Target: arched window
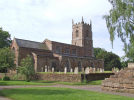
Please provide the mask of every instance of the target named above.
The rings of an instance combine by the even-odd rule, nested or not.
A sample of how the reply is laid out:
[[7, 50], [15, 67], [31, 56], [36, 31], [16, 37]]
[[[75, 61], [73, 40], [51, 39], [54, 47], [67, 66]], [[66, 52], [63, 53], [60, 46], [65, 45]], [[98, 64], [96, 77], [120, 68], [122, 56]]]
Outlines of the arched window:
[[86, 37], [88, 37], [88, 30], [86, 30]]
[[67, 72], [70, 72], [70, 65], [68, 59], [65, 64], [65, 67], [67, 67]]
[[69, 53], [69, 48], [65, 48], [65, 53]]
[[60, 46], [56, 46], [56, 52], [59, 53], [61, 52]]
[[53, 67], [55, 72], [56, 69], [56, 62], [52, 62], [52, 69]]
[[91, 67], [94, 68], [94, 63], [91, 63]]
[[76, 37], [79, 37], [79, 33], [77, 29], [76, 32]]
[[78, 72], [81, 72], [82, 70], [82, 65], [80, 61], [78, 63]]

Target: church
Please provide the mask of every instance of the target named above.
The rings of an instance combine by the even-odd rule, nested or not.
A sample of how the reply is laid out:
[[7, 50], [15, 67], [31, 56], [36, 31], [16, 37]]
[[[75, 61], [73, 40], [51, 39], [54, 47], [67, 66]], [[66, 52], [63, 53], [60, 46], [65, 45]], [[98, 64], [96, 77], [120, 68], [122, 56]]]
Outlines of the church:
[[[72, 22], [72, 42], [71, 44], [61, 43], [56, 41], [52, 41], [48, 39], [46, 39], [42, 42], [39, 42], [27, 40], [22, 39], [14, 38], [11, 45], [11, 48], [14, 52], [16, 57], [15, 60], [16, 67], [20, 66], [21, 59], [25, 58], [27, 55], [28, 54], [32, 57], [34, 65], [35, 71], [38, 72], [45, 72], [47, 69], [47, 72], [51, 72], [52, 70], [53, 67], [54, 69], [54, 71], [59, 71], [64, 72], [64, 68], [66, 67], [68, 73], [69, 71], [70, 73], [71, 67], [74, 72], [75, 67], [78, 67], [78, 71], [81, 72], [82, 70], [82, 68], [91, 67], [96, 69], [97, 70], [99, 68], [103, 68], [104, 70], [104, 63], [103, 59], [98, 59], [94, 57], [93, 41], [92, 36], [92, 24], [90, 20], [90, 25], [86, 23], [84, 23], [83, 18], [82, 16], [82, 21], [78, 23], [74, 24], [73, 19]], [[11, 72], [11, 70], [8, 71]], [[15, 70], [14, 72], [16, 72]]]

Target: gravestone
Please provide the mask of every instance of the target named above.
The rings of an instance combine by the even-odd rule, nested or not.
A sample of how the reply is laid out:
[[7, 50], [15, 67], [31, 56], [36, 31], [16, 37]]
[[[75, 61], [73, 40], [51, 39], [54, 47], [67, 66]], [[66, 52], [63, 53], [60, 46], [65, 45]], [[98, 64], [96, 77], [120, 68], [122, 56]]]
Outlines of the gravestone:
[[64, 72], [66, 75], [67, 71], [67, 67], [64, 68]]
[[91, 66], [89, 69], [89, 73], [92, 73], [93, 70]]
[[52, 68], [52, 73], [54, 73], [54, 68]]
[[70, 70], [70, 74], [72, 74], [72, 67]]
[[47, 72], [47, 66], [45, 64], [45, 72]]
[[98, 73], [100, 71], [98, 67], [97, 69]]
[[128, 68], [134, 68], [134, 63], [128, 63]]
[[102, 68], [100, 68], [100, 73], [102, 73]]
[[114, 69], [112, 67], [112, 73], [114, 73]]
[[43, 71], [43, 66], [42, 68], [42, 73]]
[[78, 74], [78, 67], [75, 67], [75, 69], [74, 73], [77, 74]]
[[116, 68], [114, 66], [114, 74], [116, 72]]
[[84, 68], [82, 68], [82, 74], [84, 74]]
[[96, 73], [95, 68], [91, 68], [93, 69], [93, 73], [95, 73], [95, 71]]
[[85, 72], [85, 74], [89, 74], [89, 67], [86, 67]]
[[104, 72], [104, 69], [102, 69], [102, 72]]
[[60, 70], [59, 73], [60, 75]]

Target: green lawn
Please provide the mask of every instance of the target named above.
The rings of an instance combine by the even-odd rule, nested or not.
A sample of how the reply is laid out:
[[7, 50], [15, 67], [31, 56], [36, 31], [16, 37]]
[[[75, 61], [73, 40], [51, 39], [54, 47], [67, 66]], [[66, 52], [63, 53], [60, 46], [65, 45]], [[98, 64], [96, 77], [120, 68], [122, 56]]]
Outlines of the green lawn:
[[33, 81], [27, 82], [24, 80], [16, 80], [4, 81], [0, 80], [0, 87], [2, 85], [6, 86], [7, 85], [54, 85], [52, 83], [48, 82], [44, 83], [38, 82]]
[[67, 85], [101, 85], [101, 81], [103, 80], [91, 81], [88, 83], [75, 83], [65, 82], [61, 82], [47, 81], [39, 80], [35, 80], [28, 82], [27, 82], [24, 80], [16, 80], [4, 81], [0, 80], [0, 86], [3, 85], [55, 85], [51, 83], [55, 83]]
[[64, 88], [48, 87], [36, 87], [32, 88], [24, 88], [8, 89], [2, 90], [0, 91], [0, 95], [10, 98], [14, 100], [134, 100], [134, 98], [130, 97], [126, 97], [117, 95], [107, 94], [101, 93], [90, 91], [81, 90], [77, 89]]
[[39, 81], [37, 79], [37, 82], [41, 82], [41, 83], [46, 82], [51, 83], [49, 82], [56, 83], [66, 85], [101, 85], [102, 84], [102, 80], [90, 81], [89, 83], [85, 83], [81, 82], [77, 83], [63, 82], [58, 82], [46, 81], [41, 80]]

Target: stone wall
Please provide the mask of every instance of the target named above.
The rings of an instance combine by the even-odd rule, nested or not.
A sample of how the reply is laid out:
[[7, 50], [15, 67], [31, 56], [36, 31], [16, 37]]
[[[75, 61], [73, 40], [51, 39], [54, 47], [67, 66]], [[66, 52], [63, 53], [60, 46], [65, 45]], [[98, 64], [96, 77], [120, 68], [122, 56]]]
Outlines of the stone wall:
[[[52, 81], [68, 82], [81, 82], [84, 78], [84, 74], [63, 74], [53, 73], [55, 74], [49, 73], [44, 73], [46, 74], [42, 73], [37, 73], [36, 75], [32, 76], [31, 75], [31, 79], [35, 80], [39, 80]], [[88, 74], [85, 74], [85, 78], [88, 80], [92, 81], [93, 80], [102, 80], [102, 79], [110, 77], [110, 75], [112, 75], [115, 73], [92, 73]], [[14, 76], [17, 76], [17, 74], [13, 73], [7, 73], [6, 75], [10, 77], [12, 80]], [[5, 74], [4, 73], [0, 73], [0, 78], [2, 78]], [[20, 78], [18, 79], [26, 79], [24, 77], [19, 75]]]
[[83, 81], [84, 77], [86, 77], [84, 78], [90, 81], [97, 80], [102, 80], [106, 78], [109, 78], [111, 76], [109, 75], [114, 75], [114, 73], [91, 73], [87, 74], [82, 74], [81, 77]]
[[128, 67], [130, 68], [124, 68], [124, 70], [122, 69], [121, 68], [120, 72], [114, 74], [116, 75], [111, 75], [110, 78], [106, 78], [103, 82], [102, 80], [102, 90], [111, 91], [117, 91], [121, 92], [134, 93], [134, 68], [132, 67]]

